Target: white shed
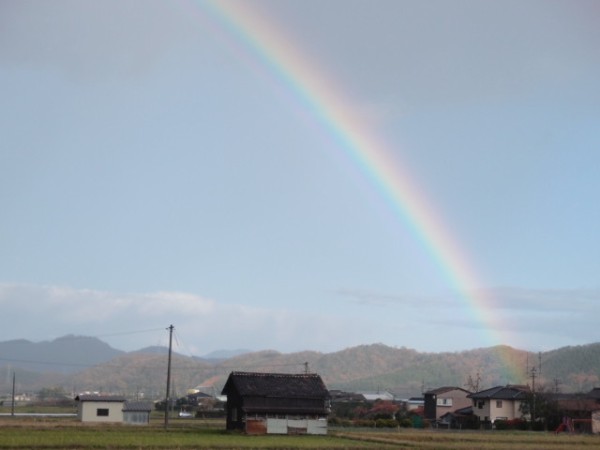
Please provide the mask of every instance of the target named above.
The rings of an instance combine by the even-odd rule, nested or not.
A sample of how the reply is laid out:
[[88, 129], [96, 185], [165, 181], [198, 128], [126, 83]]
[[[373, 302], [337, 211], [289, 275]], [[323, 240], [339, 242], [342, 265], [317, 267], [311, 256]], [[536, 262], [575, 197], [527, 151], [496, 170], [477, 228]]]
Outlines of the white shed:
[[98, 395], [80, 395], [75, 398], [78, 403], [78, 419], [83, 422], [113, 422], [123, 423], [123, 411], [126, 399], [120, 396]]

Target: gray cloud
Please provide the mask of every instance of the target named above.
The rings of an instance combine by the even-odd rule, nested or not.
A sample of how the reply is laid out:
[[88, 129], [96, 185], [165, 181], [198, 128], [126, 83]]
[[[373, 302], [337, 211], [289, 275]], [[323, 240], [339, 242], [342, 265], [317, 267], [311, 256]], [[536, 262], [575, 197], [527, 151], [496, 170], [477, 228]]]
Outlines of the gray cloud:
[[[119, 349], [132, 350], [151, 345], [167, 345], [165, 330], [170, 324], [174, 324], [183, 344], [180, 352], [201, 355], [217, 349], [246, 348], [259, 350], [269, 348], [284, 351], [294, 351], [323, 348], [332, 334], [343, 337], [348, 321], [335, 321], [327, 315], [302, 313], [288, 309], [272, 309], [220, 302], [197, 295], [183, 292], [121, 293], [57, 286], [44, 286], [20, 284], [0, 283], [0, 307], [3, 312], [3, 326], [0, 332], [0, 340], [23, 338], [36, 341], [53, 339], [68, 334], [97, 336]], [[159, 330], [152, 335], [145, 333], [135, 334], [139, 330]], [[358, 326], [355, 322], [350, 328]]]
[[407, 318], [420, 329], [452, 336], [464, 335], [470, 332], [480, 336], [500, 336], [504, 343], [519, 348], [535, 350], [556, 348], [560, 346], [594, 342], [598, 339], [594, 332], [596, 328], [596, 306], [600, 301], [600, 289], [531, 289], [519, 287], [500, 287], [474, 291], [468, 294], [476, 298], [494, 299], [476, 312], [471, 304], [465, 304], [464, 296], [453, 293], [436, 296], [421, 296], [402, 294], [385, 294], [354, 289], [340, 289], [337, 293], [339, 297], [360, 307], [368, 308], [377, 307], [391, 315], [397, 315], [399, 323]]
[[0, 65], [22, 67], [31, 69], [50, 68], [65, 73], [72, 78], [82, 80], [94, 80], [116, 76], [138, 76], [154, 66], [157, 59], [163, 57], [166, 51], [176, 43], [182, 44], [192, 31], [191, 24], [181, 9], [180, 2], [164, 2], [153, 0], [134, 0], [124, 1], [108, 0], [100, 2], [69, 0], [61, 0], [50, 2], [40, 2], [27, 0], [9, 1], [0, 4]]

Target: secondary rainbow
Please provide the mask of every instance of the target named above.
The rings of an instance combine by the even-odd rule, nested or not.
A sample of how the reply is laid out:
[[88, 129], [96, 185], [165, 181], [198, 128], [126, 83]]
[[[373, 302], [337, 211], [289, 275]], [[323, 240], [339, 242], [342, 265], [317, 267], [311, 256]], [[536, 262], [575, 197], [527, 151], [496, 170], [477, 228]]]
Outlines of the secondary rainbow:
[[237, 52], [252, 64], [261, 64], [276, 78], [284, 90], [292, 93], [295, 100], [301, 103], [339, 145], [340, 149], [356, 164], [435, 261], [442, 275], [462, 295], [467, 307], [486, 330], [482, 337], [491, 345], [502, 343], [498, 325], [494, 323], [491, 311], [494, 299], [479, 288], [479, 279], [469, 263], [467, 256], [455, 239], [447, 230], [442, 219], [436, 212], [405, 168], [389, 150], [387, 146], [361, 118], [354, 114], [355, 110], [336, 85], [323, 76], [324, 71], [302, 54], [297, 46], [291, 45], [284, 32], [280, 31], [274, 23], [251, 7], [249, 2], [210, 1], [201, 3], [201, 8], [218, 22], [218, 32], [228, 34], [234, 39]]

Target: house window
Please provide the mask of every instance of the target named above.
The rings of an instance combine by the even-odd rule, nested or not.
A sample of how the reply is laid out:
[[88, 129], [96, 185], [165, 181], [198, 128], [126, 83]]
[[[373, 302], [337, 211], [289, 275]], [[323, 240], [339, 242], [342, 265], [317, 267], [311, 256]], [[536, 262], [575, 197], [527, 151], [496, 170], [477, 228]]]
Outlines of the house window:
[[104, 417], [110, 416], [109, 415], [109, 409], [105, 408], [98, 408], [97, 411], [96, 415], [99, 417], [103, 416]]
[[502, 408], [502, 402], [501, 400], [497, 400], [496, 403], [496, 408]]
[[477, 404], [478, 409], [483, 409], [484, 405], [484, 401], [479, 401]]
[[437, 406], [452, 406], [452, 398], [438, 398], [437, 401]]

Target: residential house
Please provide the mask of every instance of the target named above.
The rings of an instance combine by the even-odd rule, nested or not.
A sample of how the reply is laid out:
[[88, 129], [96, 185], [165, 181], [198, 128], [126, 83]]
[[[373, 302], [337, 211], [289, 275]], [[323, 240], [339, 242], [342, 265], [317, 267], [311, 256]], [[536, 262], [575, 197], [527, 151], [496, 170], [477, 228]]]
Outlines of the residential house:
[[510, 420], [522, 417], [520, 409], [521, 405], [525, 400], [530, 388], [526, 386], [506, 385], [508, 386], [499, 386], [467, 395], [472, 401], [473, 409], [473, 413], [478, 416], [481, 423], [493, 423], [497, 420]]
[[320, 376], [316, 374], [295, 374], [232, 372], [229, 376], [222, 391], [222, 395], [227, 395], [226, 412], [226, 430], [241, 430], [248, 434], [327, 434], [327, 416], [329, 412], [329, 393]]
[[436, 389], [430, 390], [424, 393], [424, 410], [425, 418], [431, 421], [437, 421], [444, 415], [466, 407], [470, 407], [472, 403], [471, 399], [467, 397], [471, 392], [458, 387], [441, 387]]
[[600, 408], [600, 387], [594, 387], [593, 389], [588, 392], [587, 396], [592, 399], [594, 399], [599, 406]]
[[592, 423], [591, 427], [594, 434], [600, 434], [600, 388], [595, 386], [588, 394], [589, 397], [595, 401], [597, 408], [592, 412], [591, 417]]
[[87, 395], [81, 394], [74, 399], [78, 402], [78, 411], [77, 415], [79, 420], [83, 422], [123, 422], [123, 408], [126, 401], [125, 397], [106, 395]]

